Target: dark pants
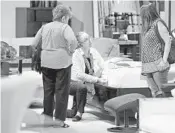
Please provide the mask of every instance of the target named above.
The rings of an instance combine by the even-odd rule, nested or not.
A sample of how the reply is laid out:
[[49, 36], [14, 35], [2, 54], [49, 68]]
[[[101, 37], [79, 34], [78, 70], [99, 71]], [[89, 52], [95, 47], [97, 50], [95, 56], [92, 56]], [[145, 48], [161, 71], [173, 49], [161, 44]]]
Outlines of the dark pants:
[[71, 66], [68, 66], [70, 67], [59, 69], [52, 69], [43, 67], [42, 70], [43, 79], [44, 93], [44, 99], [43, 103], [44, 107], [44, 114], [49, 116], [53, 117], [54, 103], [54, 94], [55, 96], [56, 103], [55, 106], [55, 118], [60, 120], [65, 121], [67, 109], [70, 84], [71, 70]]
[[[72, 112], [71, 110], [72, 115], [74, 115], [78, 112], [77, 111], [81, 113], [84, 113], [84, 109], [86, 104], [87, 96], [87, 89], [86, 85], [81, 82], [73, 81], [71, 81], [70, 90], [70, 95], [71, 95], [75, 96], [73, 97], [73, 101]], [[96, 99], [100, 102], [106, 102], [108, 99], [107, 93], [105, 87], [100, 86], [100, 87], [95, 85], [95, 90], [96, 94], [95, 96], [99, 99]]]
[[72, 109], [74, 116], [77, 112], [77, 111], [81, 113], [84, 113], [84, 108], [86, 104], [87, 90], [86, 85], [81, 82], [75, 81], [71, 81], [70, 88], [70, 95], [71, 95], [75, 96], [73, 98], [73, 104]]
[[105, 101], [109, 100], [107, 92], [106, 87], [100, 86], [95, 84], [95, 96], [97, 96], [99, 102], [107, 102]]

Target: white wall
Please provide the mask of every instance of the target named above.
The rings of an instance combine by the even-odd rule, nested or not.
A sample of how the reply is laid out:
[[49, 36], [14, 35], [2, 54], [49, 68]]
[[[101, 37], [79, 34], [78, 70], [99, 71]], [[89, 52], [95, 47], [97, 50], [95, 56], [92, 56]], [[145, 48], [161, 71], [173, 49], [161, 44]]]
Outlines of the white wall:
[[[171, 0], [171, 30], [175, 29], [175, 17], [174, 12], [175, 14], [175, 8], [172, 7], [175, 7], [175, 1], [173, 1]], [[169, 24], [169, 1], [165, 1], [165, 14], [164, 19], [167, 24]]]
[[117, 2], [119, 1], [114, 1], [114, 6], [113, 4], [112, 10], [113, 12], [117, 12], [122, 13], [120, 12], [125, 12], [132, 13], [130, 12], [135, 13], [137, 13], [137, 8], [136, 1], [132, 0], [128, 1], [130, 0], [125, 0], [127, 1], [123, 1]]
[[164, 19], [167, 25], [169, 24], [169, 1], [165, 1], [165, 14]]
[[16, 33], [15, 24], [16, 26], [16, 17], [15, 19], [16, 11], [15, 13], [16, 7], [28, 7], [30, 6], [30, 2], [26, 0], [27, 1], [1, 1], [1, 35], [2, 39], [14, 38]]
[[99, 37], [99, 20], [98, 7], [98, 1], [93, 1], [93, 23], [94, 33], [94, 37], [97, 38]]
[[[83, 30], [85, 31], [92, 36], [93, 36], [94, 33], [93, 28], [93, 2], [91, 1], [64, 1], [62, 0], [61, 2], [66, 5], [71, 7], [72, 9], [73, 15], [75, 16], [76, 20], [75, 19], [71, 20], [73, 21], [73, 25], [72, 27], [74, 31], [75, 32], [79, 32], [77, 31]], [[81, 24], [79, 23], [82, 22]]]
[[[30, 1], [28, 0], [24, 1], [1, 1], [1, 36], [2, 40], [8, 40], [9, 44], [11, 42], [11, 38], [15, 38], [16, 36], [16, 26], [15, 28], [16, 22], [16, 17], [15, 19], [16, 11], [15, 13], [16, 7], [30, 7]], [[93, 36], [93, 15], [92, 15], [93, 10], [92, 1], [62, 1], [63, 4], [67, 5], [72, 7], [73, 14], [74, 14], [77, 21], [74, 21], [73, 26], [74, 31], [77, 32], [80, 30], [80, 26], [78, 25], [78, 21], [79, 21], [83, 22], [82, 26], [81, 30], [82, 29], [88, 33]]]
[[175, 13], [174, 15], [175, 11], [175, 7], [174, 9], [175, 5], [175, 1], [171, 1], [171, 30], [175, 29]]

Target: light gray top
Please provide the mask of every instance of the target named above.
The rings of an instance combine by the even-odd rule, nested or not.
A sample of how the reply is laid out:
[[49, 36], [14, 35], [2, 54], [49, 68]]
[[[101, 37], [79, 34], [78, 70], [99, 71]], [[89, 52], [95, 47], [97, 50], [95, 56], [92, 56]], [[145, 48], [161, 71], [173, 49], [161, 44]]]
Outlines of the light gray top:
[[58, 69], [65, 68], [72, 64], [72, 55], [74, 51], [77, 46], [77, 42], [76, 38], [72, 29], [69, 25], [56, 21], [52, 22], [51, 22], [41, 27], [39, 31], [37, 33], [35, 37], [32, 45], [35, 46], [39, 44], [41, 40], [42, 44], [41, 61], [41, 66], [44, 67], [55, 69]]

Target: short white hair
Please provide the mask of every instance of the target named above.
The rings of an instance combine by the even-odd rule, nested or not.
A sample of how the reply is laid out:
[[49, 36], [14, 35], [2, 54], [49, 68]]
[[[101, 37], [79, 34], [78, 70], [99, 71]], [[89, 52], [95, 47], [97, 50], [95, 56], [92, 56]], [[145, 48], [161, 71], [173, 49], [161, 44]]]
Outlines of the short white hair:
[[88, 35], [86, 32], [78, 32], [76, 36], [77, 40], [80, 45], [90, 39], [89, 33]]
[[64, 16], [68, 17], [66, 16], [72, 17], [72, 14], [70, 8], [62, 4], [60, 4], [56, 6], [52, 11], [53, 16], [53, 20], [54, 20], [60, 19]]

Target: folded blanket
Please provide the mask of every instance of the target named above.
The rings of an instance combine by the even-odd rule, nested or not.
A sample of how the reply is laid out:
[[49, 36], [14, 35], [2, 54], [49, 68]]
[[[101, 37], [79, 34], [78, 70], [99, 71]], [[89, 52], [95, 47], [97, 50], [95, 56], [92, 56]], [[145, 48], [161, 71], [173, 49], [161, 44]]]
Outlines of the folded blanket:
[[[118, 88], [143, 88], [148, 87], [146, 80], [146, 77], [141, 75], [141, 62], [134, 61], [130, 60], [127, 58], [116, 58], [118, 57], [111, 59], [105, 62], [105, 66], [103, 71], [102, 73], [102, 77], [105, 77], [108, 81], [108, 86]], [[168, 82], [170, 83], [175, 82], [175, 64], [172, 64], [168, 76]]]
[[175, 87], [172, 91], [171, 89], [171, 93], [174, 98], [175, 96]]

